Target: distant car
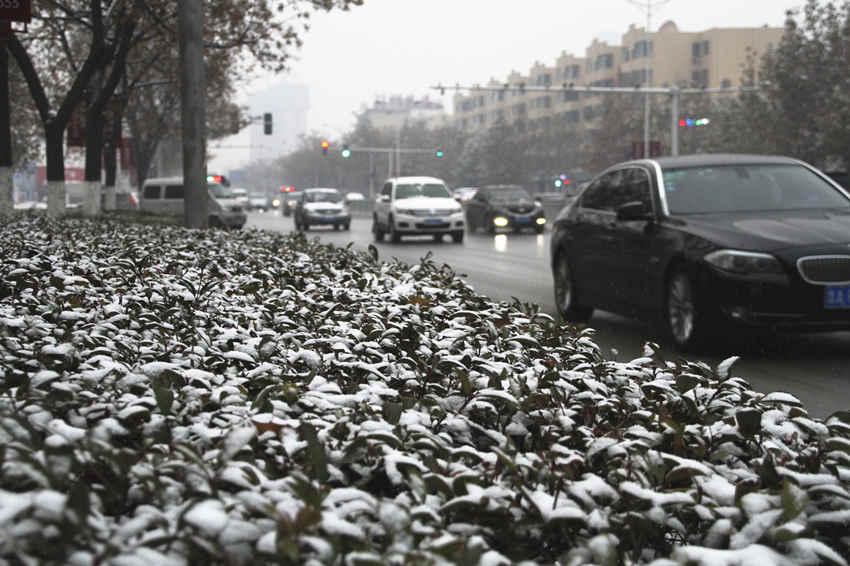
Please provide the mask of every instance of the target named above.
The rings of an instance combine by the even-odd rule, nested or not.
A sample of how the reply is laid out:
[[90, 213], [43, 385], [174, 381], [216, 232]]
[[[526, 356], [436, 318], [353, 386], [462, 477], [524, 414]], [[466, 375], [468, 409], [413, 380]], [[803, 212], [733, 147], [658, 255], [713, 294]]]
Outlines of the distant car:
[[462, 243], [464, 236], [464, 219], [462, 207], [452, 197], [445, 183], [440, 179], [429, 177], [401, 177], [390, 179], [384, 184], [375, 204], [372, 230], [376, 241], [382, 241], [387, 234], [393, 243], [399, 243], [403, 235], [431, 235], [435, 241], [442, 241], [444, 235], [449, 234], [455, 243]]
[[724, 334], [728, 328], [741, 325], [794, 330], [850, 329], [850, 195], [826, 175], [808, 164], [790, 158], [740, 155], [706, 155], [634, 161], [616, 165], [595, 178], [555, 221], [550, 248], [556, 303], [561, 316], [568, 321], [587, 321], [595, 308], [659, 320], [677, 347], [686, 350]]
[[289, 192], [282, 195], [282, 207], [284, 216], [291, 216], [296, 206], [298, 201], [301, 197], [301, 192]]
[[358, 192], [347, 192], [344, 198], [347, 203], [362, 202], [366, 200], [366, 197], [362, 193]]
[[342, 195], [337, 189], [329, 188], [311, 188], [303, 190], [294, 210], [294, 222], [297, 230], [309, 230], [311, 226], [330, 225], [336, 230], [342, 229], [349, 230], [351, 222], [351, 215], [345, 203]]
[[[140, 209], [145, 212], [175, 216], [182, 216], [184, 212], [184, 192], [183, 179], [178, 176], [168, 178], [150, 178], [145, 181], [141, 192]], [[226, 179], [217, 175], [212, 175], [207, 178], [209, 223], [210, 227], [238, 229], [244, 226], [247, 219], [243, 206], [236, 200], [230, 187], [226, 185]]]
[[248, 190], [244, 188], [232, 187], [231, 189], [234, 199], [242, 206], [244, 210], [250, 210], [250, 199], [248, 195]]
[[253, 211], [265, 212], [270, 206], [269, 199], [265, 193], [259, 192], [254, 192], [249, 194], [248, 208]]
[[506, 229], [519, 232], [524, 229], [531, 229], [539, 234], [544, 232], [546, 219], [542, 205], [538, 202], [522, 187], [514, 185], [485, 186], [476, 192], [474, 196], [466, 205], [466, 216], [470, 231], [481, 229], [492, 234], [501, 229]]
[[476, 187], [458, 187], [452, 192], [453, 196], [459, 203], [464, 204], [468, 203], [469, 201], [475, 194], [479, 189]]

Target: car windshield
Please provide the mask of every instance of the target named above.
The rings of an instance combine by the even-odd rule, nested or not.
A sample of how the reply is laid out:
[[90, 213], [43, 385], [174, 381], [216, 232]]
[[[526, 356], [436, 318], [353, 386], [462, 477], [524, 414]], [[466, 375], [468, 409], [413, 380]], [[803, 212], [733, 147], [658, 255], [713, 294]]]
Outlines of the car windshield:
[[730, 165], [667, 169], [663, 172], [664, 188], [670, 214], [693, 214], [843, 208], [850, 208], [850, 201], [835, 187], [806, 167], [792, 164], [768, 164], [764, 165]]
[[487, 190], [487, 195], [492, 203], [511, 203], [519, 201], [528, 201], [532, 200], [530, 194], [522, 187], [503, 187], [498, 188], [492, 188]]
[[231, 188], [218, 184], [209, 184], [208, 187], [209, 192], [216, 198], [226, 199], [230, 198], [234, 198], [235, 194]]
[[438, 183], [413, 183], [409, 184], [400, 184], [396, 186], [395, 193], [395, 199], [401, 199], [419, 197], [446, 198], [450, 197], [449, 191], [445, 185]]
[[322, 191], [310, 191], [305, 193], [305, 202], [310, 203], [337, 203], [342, 201], [342, 196], [337, 190], [324, 190]]

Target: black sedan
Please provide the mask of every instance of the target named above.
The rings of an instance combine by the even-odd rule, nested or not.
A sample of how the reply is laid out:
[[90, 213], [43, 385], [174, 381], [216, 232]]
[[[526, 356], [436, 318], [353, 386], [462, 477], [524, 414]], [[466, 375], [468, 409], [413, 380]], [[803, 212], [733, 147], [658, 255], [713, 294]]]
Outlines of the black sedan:
[[677, 347], [687, 349], [706, 343], [733, 325], [799, 330], [833, 330], [850, 328], [850, 195], [826, 175], [804, 163], [790, 158], [740, 155], [707, 155], [627, 162], [610, 168], [594, 179], [571, 204], [561, 212], [554, 224], [551, 249], [556, 301], [562, 317], [569, 321], [587, 321], [595, 308], [660, 321]]
[[535, 201], [524, 188], [512, 185], [486, 186], [478, 190], [466, 204], [466, 211], [467, 225], [472, 231], [482, 228], [489, 233], [494, 233], [499, 229], [507, 229], [518, 231], [525, 229], [531, 229], [539, 233], [543, 233], [546, 221], [544, 212], [541, 205]]

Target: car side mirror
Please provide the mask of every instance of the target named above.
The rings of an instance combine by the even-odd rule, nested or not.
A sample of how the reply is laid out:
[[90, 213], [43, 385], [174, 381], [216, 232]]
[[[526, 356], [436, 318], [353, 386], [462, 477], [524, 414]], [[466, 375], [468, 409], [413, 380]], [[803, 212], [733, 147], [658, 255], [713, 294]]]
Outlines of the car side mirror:
[[378, 197], [378, 201], [383, 203], [387, 203], [390, 202], [390, 197], [386, 195], [381, 195]]
[[623, 222], [634, 221], [647, 221], [652, 220], [653, 217], [650, 211], [647, 210], [645, 204], [639, 201], [634, 201], [623, 204], [619, 207], [616, 212], [617, 221]]

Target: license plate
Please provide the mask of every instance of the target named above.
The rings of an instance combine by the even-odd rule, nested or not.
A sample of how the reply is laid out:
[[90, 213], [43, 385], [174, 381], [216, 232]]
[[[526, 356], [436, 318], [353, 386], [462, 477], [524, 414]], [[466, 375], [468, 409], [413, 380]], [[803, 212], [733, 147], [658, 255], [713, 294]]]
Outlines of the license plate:
[[850, 309], [850, 286], [835, 286], [831, 287], [827, 287], [825, 291], [825, 308], [830, 310], [845, 309]]
[[526, 224], [530, 223], [530, 217], [526, 216], [519, 216], [514, 220], [519, 224]]
[[429, 219], [425, 219], [424, 223], [427, 225], [439, 225], [443, 223], [442, 219], [438, 218], [427, 218]]

